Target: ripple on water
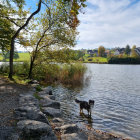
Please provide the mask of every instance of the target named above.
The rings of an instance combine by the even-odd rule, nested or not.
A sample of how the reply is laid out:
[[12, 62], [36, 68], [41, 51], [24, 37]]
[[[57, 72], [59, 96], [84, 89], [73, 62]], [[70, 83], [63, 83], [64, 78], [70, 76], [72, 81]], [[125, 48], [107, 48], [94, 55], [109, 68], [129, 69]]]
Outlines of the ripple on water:
[[[100, 129], [107, 132], [111, 132], [119, 134], [125, 137], [131, 137], [135, 139], [139, 140], [140, 136], [140, 66], [130, 65], [104, 65], [92, 64], [88, 64], [88, 70], [86, 74], [91, 77], [89, 81], [80, 89], [69, 89], [65, 88], [61, 85], [55, 88], [54, 87], [54, 92], [57, 96], [56, 95], [57, 100], [61, 101], [62, 103], [61, 107], [64, 114], [64, 117], [73, 122], [77, 122], [77, 124], [82, 126], [83, 123], [88, 124], [92, 127], [96, 129]], [[74, 102], [75, 97], [76, 98], [87, 101], [90, 99], [95, 99], [95, 105], [92, 111], [92, 118], [91, 120], [87, 117], [87, 113], [85, 110], [85, 115], [79, 115], [79, 105]]]

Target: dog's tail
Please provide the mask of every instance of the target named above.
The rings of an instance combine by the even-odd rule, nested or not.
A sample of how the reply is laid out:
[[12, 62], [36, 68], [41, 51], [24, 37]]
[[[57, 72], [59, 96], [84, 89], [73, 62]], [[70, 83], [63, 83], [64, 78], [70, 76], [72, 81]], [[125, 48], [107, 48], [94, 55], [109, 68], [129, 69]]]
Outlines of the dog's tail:
[[77, 103], [81, 103], [81, 101], [77, 99], [75, 99], [76, 104]]

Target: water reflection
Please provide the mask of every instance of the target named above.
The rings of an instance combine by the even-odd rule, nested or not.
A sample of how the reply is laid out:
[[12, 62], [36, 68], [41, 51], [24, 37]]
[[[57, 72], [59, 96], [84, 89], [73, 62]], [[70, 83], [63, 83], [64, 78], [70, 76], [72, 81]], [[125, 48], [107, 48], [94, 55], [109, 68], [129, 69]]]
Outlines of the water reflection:
[[[92, 64], [88, 64], [88, 70], [85, 76], [89, 78], [85, 79], [84, 86], [79, 88], [73, 89], [64, 88], [63, 86], [59, 85], [58, 87], [54, 88], [54, 92], [57, 96], [57, 100], [60, 100], [62, 103], [62, 110], [64, 113], [64, 117], [78, 124], [82, 125], [83, 123], [87, 124], [96, 129], [100, 129], [104, 131], [113, 132], [123, 135], [127, 137], [133, 137], [133, 139], [140, 139], [140, 65], [106, 65]], [[92, 116], [91, 120], [86, 116], [87, 112], [85, 110], [84, 114], [79, 114], [79, 105], [74, 102], [76, 98], [87, 101], [90, 99], [95, 99], [95, 105], [92, 111]]]

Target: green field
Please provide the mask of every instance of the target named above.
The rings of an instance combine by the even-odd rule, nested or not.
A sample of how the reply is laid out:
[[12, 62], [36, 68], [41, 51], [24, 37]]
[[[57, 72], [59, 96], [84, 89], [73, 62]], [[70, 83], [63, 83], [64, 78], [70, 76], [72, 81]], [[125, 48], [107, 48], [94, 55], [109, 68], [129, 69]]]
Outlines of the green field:
[[108, 63], [107, 58], [101, 57], [87, 57], [89, 58], [85, 58], [84, 61], [86, 63], [107, 63], [107, 61]]
[[[18, 59], [14, 59], [14, 62], [18, 62], [29, 61], [30, 60], [30, 56], [29, 53], [18, 53], [19, 57]], [[3, 59], [2, 55], [0, 55], [0, 61], [4, 60]], [[9, 59], [5, 60], [8, 61], [8, 60]]]

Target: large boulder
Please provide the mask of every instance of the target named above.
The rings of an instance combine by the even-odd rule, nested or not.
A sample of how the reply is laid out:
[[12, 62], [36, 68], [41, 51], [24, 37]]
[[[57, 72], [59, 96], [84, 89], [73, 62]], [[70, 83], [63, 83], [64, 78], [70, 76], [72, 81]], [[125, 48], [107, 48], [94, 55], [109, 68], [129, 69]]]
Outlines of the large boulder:
[[49, 107], [43, 107], [42, 109], [43, 113], [47, 115], [47, 116], [54, 117], [60, 117], [61, 116], [61, 112], [60, 109], [57, 109]]
[[17, 128], [22, 132], [21, 135], [22, 138], [25, 139], [39, 139], [43, 136], [48, 136], [53, 133], [51, 127], [47, 124], [42, 122], [30, 120], [22, 120], [24, 121], [19, 121], [17, 124]]

